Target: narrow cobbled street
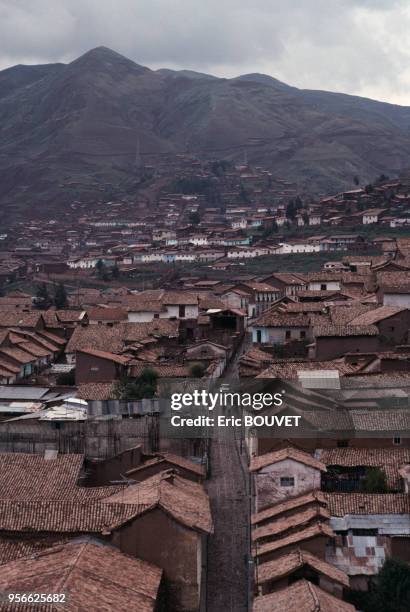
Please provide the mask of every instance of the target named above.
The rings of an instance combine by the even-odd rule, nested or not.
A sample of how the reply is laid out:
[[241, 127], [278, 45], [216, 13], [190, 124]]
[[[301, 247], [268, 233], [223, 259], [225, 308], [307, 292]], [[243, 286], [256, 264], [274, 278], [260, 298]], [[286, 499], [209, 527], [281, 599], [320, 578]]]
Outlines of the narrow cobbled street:
[[[210, 459], [211, 475], [208, 486], [214, 523], [214, 534], [210, 537], [208, 553], [207, 606], [207, 612], [246, 612], [248, 608], [249, 584], [251, 567], [249, 565], [249, 531], [250, 527], [249, 506], [249, 483], [246, 453], [240, 442], [240, 433], [232, 427], [215, 428], [215, 436], [212, 442]], [[236, 363], [244, 347], [241, 347], [226, 373], [232, 378], [236, 377]]]

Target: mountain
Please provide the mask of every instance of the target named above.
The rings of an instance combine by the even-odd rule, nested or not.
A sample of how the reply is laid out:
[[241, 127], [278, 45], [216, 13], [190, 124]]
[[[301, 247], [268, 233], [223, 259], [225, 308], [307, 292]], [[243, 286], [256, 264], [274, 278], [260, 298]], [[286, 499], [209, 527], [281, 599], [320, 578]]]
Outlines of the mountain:
[[135, 176], [136, 150], [149, 161], [187, 150], [201, 157], [242, 159], [245, 148], [250, 161], [270, 168], [275, 176], [295, 181], [302, 189], [323, 193], [342, 189], [351, 185], [356, 174], [362, 182], [369, 182], [382, 173], [394, 176], [410, 164], [410, 108], [342, 94], [297, 89], [267, 75], [249, 74], [230, 79], [214, 77], [187, 70], [150, 70], [105, 47], [99, 47], [88, 52], [71, 63], [39, 66], [17, 66], [0, 72], [0, 207], [4, 215], [21, 216], [29, 206], [46, 213], [78, 197], [93, 199], [117, 189]]

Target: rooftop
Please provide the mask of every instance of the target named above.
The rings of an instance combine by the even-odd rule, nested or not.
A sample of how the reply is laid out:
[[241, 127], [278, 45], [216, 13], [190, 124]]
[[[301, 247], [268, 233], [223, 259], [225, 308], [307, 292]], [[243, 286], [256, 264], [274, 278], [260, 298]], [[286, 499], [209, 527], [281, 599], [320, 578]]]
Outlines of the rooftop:
[[[66, 592], [71, 608], [79, 610], [92, 608], [96, 610], [133, 609], [139, 612], [154, 612], [159, 588], [162, 576], [162, 570], [146, 562], [124, 554], [114, 548], [99, 541], [88, 538], [55, 546], [3, 565], [0, 577], [0, 588], [4, 590], [60, 593]], [[38, 610], [48, 610], [50, 606], [36, 606]]]

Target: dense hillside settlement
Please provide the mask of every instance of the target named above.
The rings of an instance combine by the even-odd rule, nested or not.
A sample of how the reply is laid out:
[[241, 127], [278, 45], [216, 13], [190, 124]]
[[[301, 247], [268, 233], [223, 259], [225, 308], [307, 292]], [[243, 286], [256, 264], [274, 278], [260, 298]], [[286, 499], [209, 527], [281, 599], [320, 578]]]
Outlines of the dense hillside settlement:
[[[300, 192], [297, 186], [261, 166], [224, 160], [202, 161], [190, 154], [178, 154], [171, 160], [149, 166], [139, 159], [137, 192], [117, 198], [103, 194], [91, 204], [74, 193], [70, 203], [48, 218], [33, 204], [13, 226], [4, 222], [0, 239], [0, 591], [66, 593], [73, 609], [129, 609], [152, 612], [321, 610], [325, 612], [374, 611], [374, 596], [381, 601], [385, 575], [407, 570], [410, 559], [410, 184], [406, 174], [392, 180], [385, 176], [363, 186], [360, 176], [351, 177], [351, 189], [322, 197]], [[265, 427], [223, 427], [170, 437], [160, 399], [163, 380], [191, 389], [219, 383], [279, 393], [287, 399], [282, 406], [265, 405], [257, 412]], [[269, 432], [269, 418], [297, 417], [300, 428]], [[394, 596], [402, 604], [406, 596], [398, 590]], [[225, 414], [242, 416], [234, 406]]]

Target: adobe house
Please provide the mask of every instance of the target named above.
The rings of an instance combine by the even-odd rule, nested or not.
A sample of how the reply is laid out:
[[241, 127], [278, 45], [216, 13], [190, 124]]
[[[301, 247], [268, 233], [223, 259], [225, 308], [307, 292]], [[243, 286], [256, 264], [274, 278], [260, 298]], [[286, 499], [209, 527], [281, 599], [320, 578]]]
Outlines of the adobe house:
[[245, 329], [245, 314], [243, 311], [232, 308], [226, 308], [224, 309], [210, 309], [206, 313], [210, 320], [210, 329], [211, 333], [220, 332], [220, 333], [227, 332], [241, 334], [243, 334]]
[[268, 612], [272, 610], [283, 611], [298, 610], [302, 612], [313, 610], [321, 610], [324, 612], [355, 612], [356, 608], [352, 605], [341, 600], [321, 589], [320, 587], [305, 579], [301, 579], [289, 586], [276, 592], [258, 597], [254, 600], [253, 607], [253, 612]]
[[258, 511], [278, 501], [297, 496], [320, 488], [321, 473], [326, 471], [326, 466], [311, 455], [298, 449], [290, 447], [251, 458], [249, 470], [254, 474], [256, 494], [256, 507]]
[[126, 477], [137, 482], [141, 482], [149, 478], [166, 470], [172, 470], [181, 477], [194, 482], [202, 482], [206, 476], [206, 472], [204, 466], [185, 458], [175, 454], [166, 452], [162, 452], [151, 456], [145, 456], [142, 464], [132, 468], [126, 472]]
[[63, 499], [58, 492], [53, 493], [54, 485], [46, 487], [46, 491], [38, 489], [38, 496], [22, 501], [11, 496], [0, 501], [0, 539], [9, 541], [7, 551], [0, 547], [0, 553], [16, 554], [15, 558], [22, 555], [21, 545], [34, 552], [57, 542], [70, 540], [81, 535], [90, 535], [112, 544], [123, 553], [152, 564], [163, 570], [167, 588], [167, 612], [197, 612], [204, 597], [207, 550], [207, 537], [213, 531], [213, 527], [208, 496], [200, 484], [185, 480], [171, 472], [163, 472], [138, 484], [126, 487], [76, 488], [70, 487]]
[[319, 490], [315, 490], [297, 497], [290, 498], [274, 504], [259, 512], [251, 515], [251, 525], [256, 528], [262, 527], [272, 522], [284, 517], [290, 517], [302, 511], [327, 507], [326, 495]]
[[314, 507], [301, 509], [290, 516], [283, 516], [269, 522], [262, 526], [256, 526], [252, 532], [252, 541], [255, 546], [260, 546], [266, 543], [275, 541], [293, 534], [297, 531], [310, 527], [319, 523], [328, 521], [330, 517], [328, 510], [320, 505]]
[[225, 363], [229, 354], [229, 350], [226, 346], [210, 341], [204, 340], [186, 348], [186, 360], [193, 363], [201, 362], [206, 368], [210, 365], [212, 361], [217, 360]]
[[168, 588], [168, 612], [196, 612], [204, 595], [207, 551], [207, 537], [213, 530], [212, 521], [208, 497], [201, 485], [183, 479], [171, 472], [160, 474], [101, 501], [111, 505], [131, 505], [140, 508], [133, 521], [124, 522], [118, 529], [110, 530], [109, 540], [123, 552], [149, 562], [163, 569]]
[[253, 553], [257, 563], [262, 564], [277, 559], [283, 555], [289, 553], [297, 546], [301, 546], [305, 550], [324, 560], [326, 557], [326, 552], [330, 542], [335, 539], [335, 534], [332, 528], [326, 523], [317, 523], [295, 531], [289, 535], [253, 547]]
[[310, 349], [310, 357], [319, 360], [333, 359], [345, 355], [346, 353], [361, 352], [359, 353], [379, 351], [379, 329], [374, 325], [326, 325], [314, 328], [313, 332], [314, 336], [314, 342]]
[[87, 463], [87, 469], [90, 473], [87, 479], [87, 486], [103, 486], [122, 479], [124, 474], [129, 470], [142, 464], [144, 455], [142, 445], [137, 445], [113, 456], [102, 460], [92, 460]]
[[303, 341], [309, 338], [310, 334], [310, 324], [309, 317], [299, 314], [285, 314], [274, 311], [268, 311], [255, 320], [250, 327], [252, 331], [252, 339], [253, 343], [261, 344], [282, 345], [291, 341]]
[[139, 445], [103, 460], [95, 460], [88, 463], [88, 469], [91, 473], [87, 480], [87, 486], [103, 486], [122, 481], [132, 483], [141, 482], [161, 472], [171, 469], [180, 476], [194, 482], [201, 482], [206, 476], [206, 471], [203, 465], [172, 453], [166, 452], [147, 454], [143, 452], [142, 445]]
[[255, 580], [256, 590], [258, 595], [265, 595], [287, 587], [294, 583], [296, 580], [305, 579], [338, 598], [342, 599], [344, 589], [349, 589], [349, 578], [346, 573], [342, 571], [311, 553], [298, 547], [292, 552], [282, 555], [278, 559], [259, 565], [255, 568]]
[[380, 335], [384, 340], [396, 345], [407, 342], [408, 334], [410, 327], [410, 309], [405, 307], [386, 306], [382, 306], [378, 308], [362, 314], [350, 321], [349, 325], [376, 325]]
[[114, 610], [123, 609], [144, 610], [144, 612], [166, 612], [162, 575], [161, 569], [145, 562], [128, 556], [94, 538], [84, 537], [33, 552], [26, 548], [25, 556], [3, 564], [0, 579], [0, 586], [3, 591], [24, 592], [38, 592], [40, 580], [44, 592], [57, 593], [61, 591], [61, 580], [64, 584], [64, 589], [71, 608], [78, 610]]
[[127, 368], [130, 358], [124, 356], [89, 348], [77, 351], [76, 356], [76, 364], [75, 377], [76, 385], [85, 383], [98, 382], [108, 382], [119, 379], [126, 374]]
[[282, 296], [294, 296], [297, 292], [306, 288], [306, 281], [301, 275], [288, 273], [273, 273], [269, 275], [262, 278], [263, 281], [278, 287]]
[[372, 577], [378, 573], [387, 557], [393, 556], [408, 562], [410, 557], [408, 547], [410, 523], [410, 499], [408, 494], [400, 493], [325, 493], [331, 518], [330, 525], [337, 535], [333, 541], [329, 541], [326, 551], [326, 561], [346, 572], [350, 577], [351, 588], [361, 590], [367, 590]]

